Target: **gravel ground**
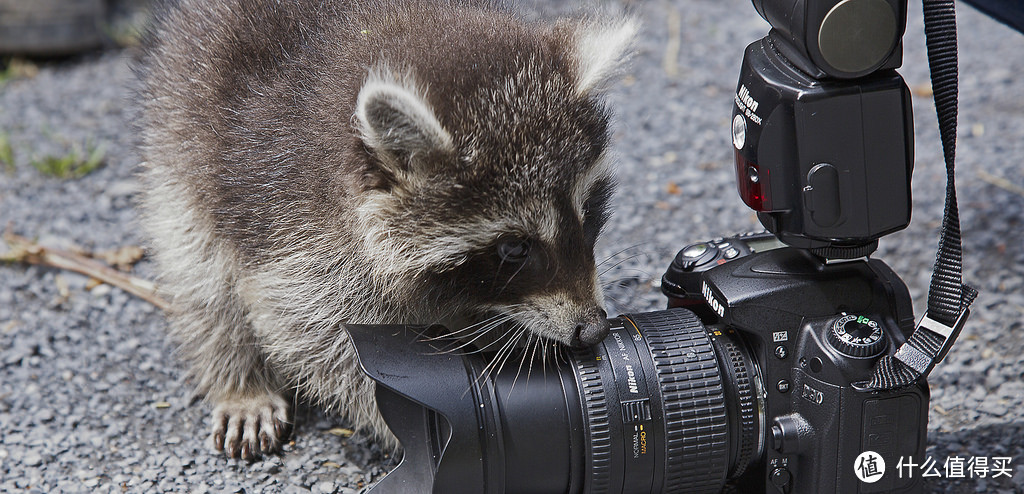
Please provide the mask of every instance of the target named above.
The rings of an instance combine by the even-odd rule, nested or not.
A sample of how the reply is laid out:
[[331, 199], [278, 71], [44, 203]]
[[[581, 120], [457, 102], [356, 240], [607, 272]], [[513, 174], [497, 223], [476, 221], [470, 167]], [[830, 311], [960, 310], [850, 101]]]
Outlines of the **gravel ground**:
[[[394, 465], [393, 460], [363, 439], [336, 435], [346, 424], [315, 409], [299, 408], [293, 440], [281, 454], [250, 464], [213, 454], [205, 442], [208, 408], [194, 398], [164, 333], [166, 324], [159, 310], [116, 289], [101, 286], [87, 290], [85, 277], [44, 267], [0, 266], [0, 492], [155, 492], [359, 492]], [[756, 220], [736, 196], [729, 138], [730, 106], [743, 47], [767, 31], [747, 0], [634, 1], [645, 24], [634, 63], [611, 102], [618, 115], [617, 139], [622, 187], [600, 251], [618, 265], [608, 272], [610, 312], [648, 310], [664, 306], [656, 282], [675, 250], [692, 241], [758, 228]], [[1024, 492], [1024, 249], [1024, 169], [1018, 157], [1024, 156], [1023, 36], [963, 6], [959, 15], [961, 47], [960, 195], [965, 245], [965, 278], [982, 290], [960, 342], [933, 375], [928, 454], [942, 464], [948, 456], [1011, 457], [1012, 476], [995, 479], [932, 479], [929, 492]], [[113, 51], [41, 65], [38, 75], [0, 86], [0, 135], [8, 134], [15, 156], [14, 171], [0, 172], [0, 224], [51, 245], [101, 250], [140, 243], [134, 208], [136, 162], [128, 96], [130, 51]], [[942, 206], [944, 176], [933, 107], [929, 98], [915, 96], [917, 164], [914, 182], [914, 221], [907, 230], [885, 238], [877, 255], [905, 277], [919, 313], [923, 308]], [[92, 145], [105, 147], [106, 165], [81, 179], [63, 180], [42, 175], [28, 161]], [[912, 1], [903, 73], [912, 89], [928, 83], [919, 5]], [[545, 16], [575, 8], [552, 0], [532, 0], [525, 5], [532, 15]], [[152, 265], [145, 259], [134, 268], [138, 277], [152, 277]]]

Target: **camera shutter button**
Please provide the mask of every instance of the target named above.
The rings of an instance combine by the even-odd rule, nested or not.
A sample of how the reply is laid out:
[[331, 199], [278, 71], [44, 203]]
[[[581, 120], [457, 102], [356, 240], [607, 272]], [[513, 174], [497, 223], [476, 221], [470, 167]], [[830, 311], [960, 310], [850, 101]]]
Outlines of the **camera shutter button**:
[[685, 257], [694, 259], [698, 258], [708, 250], [707, 244], [703, 243], [698, 243], [690, 246], [683, 250], [682, 255]]
[[672, 263], [682, 271], [691, 271], [696, 267], [707, 263], [715, 258], [718, 253], [718, 248], [707, 243], [698, 243], [686, 247], [679, 251]]

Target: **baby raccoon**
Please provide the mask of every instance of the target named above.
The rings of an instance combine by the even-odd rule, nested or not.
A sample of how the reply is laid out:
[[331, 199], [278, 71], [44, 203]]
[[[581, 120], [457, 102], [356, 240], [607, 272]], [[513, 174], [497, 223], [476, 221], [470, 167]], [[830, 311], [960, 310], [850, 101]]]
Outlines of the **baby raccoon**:
[[249, 459], [277, 448], [287, 433], [289, 403], [284, 397], [294, 392], [347, 418], [394, 446], [374, 403], [372, 382], [359, 371], [344, 323], [440, 323], [452, 328], [471, 326], [470, 336], [501, 327], [509, 338], [574, 345], [596, 344], [608, 333], [593, 252], [613, 187], [607, 155], [609, 117], [602, 101], [602, 88], [626, 56], [636, 26], [629, 20], [566, 19], [549, 25], [526, 22], [504, 8], [480, 1], [180, 0], [162, 10], [139, 71], [146, 190], [142, 221], [150, 233], [164, 289], [173, 302], [169, 324], [201, 393], [214, 404], [212, 439], [215, 448]]

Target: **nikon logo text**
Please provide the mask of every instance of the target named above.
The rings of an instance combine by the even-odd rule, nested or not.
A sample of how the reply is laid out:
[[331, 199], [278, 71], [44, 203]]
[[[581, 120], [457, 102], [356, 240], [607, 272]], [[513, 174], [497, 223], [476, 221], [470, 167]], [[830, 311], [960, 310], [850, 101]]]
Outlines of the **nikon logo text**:
[[741, 85], [738, 95], [743, 104], [752, 112], [756, 112], [759, 105], [759, 102], [754, 99], [750, 94], [748, 90], [745, 85]]
[[638, 394], [638, 386], [634, 370], [632, 365], [627, 365], [625, 366], [627, 373], [627, 381], [630, 394], [631, 393]]
[[705, 299], [710, 308], [720, 317], [724, 317], [725, 307], [714, 295], [712, 291], [706, 282], [702, 282], [702, 292]]

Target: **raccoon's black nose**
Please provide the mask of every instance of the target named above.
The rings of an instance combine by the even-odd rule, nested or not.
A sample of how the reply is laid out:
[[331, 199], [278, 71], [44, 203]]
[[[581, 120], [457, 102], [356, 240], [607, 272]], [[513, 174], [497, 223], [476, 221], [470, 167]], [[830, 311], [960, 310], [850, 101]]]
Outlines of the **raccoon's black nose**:
[[592, 346], [602, 341], [608, 335], [610, 328], [610, 324], [607, 319], [607, 315], [604, 310], [600, 310], [598, 314], [576, 324], [573, 338], [570, 345], [577, 348]]

